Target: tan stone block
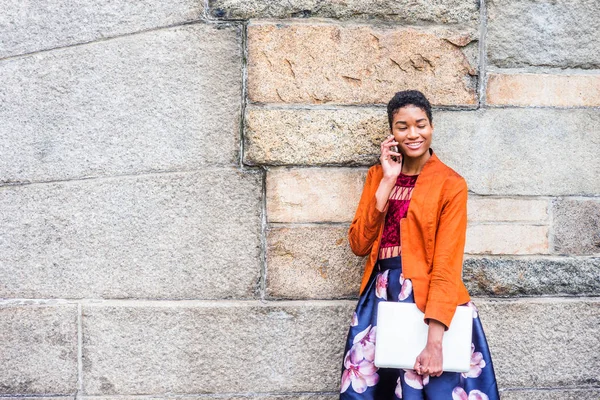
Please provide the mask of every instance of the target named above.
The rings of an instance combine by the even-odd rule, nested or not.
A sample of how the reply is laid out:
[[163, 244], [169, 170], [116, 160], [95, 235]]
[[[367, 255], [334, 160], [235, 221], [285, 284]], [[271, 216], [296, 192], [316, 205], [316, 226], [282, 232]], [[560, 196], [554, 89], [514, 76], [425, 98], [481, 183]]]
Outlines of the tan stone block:
[[353, 218], [360, 199], [366, 175], [366, 169], [332, 168], [301, 168], [295, 169], [278, 168], [267, 171], [267, 219], [271, 222], [350, 222]]
[[477, 224], [468, 226], [465, 250], [466, 253], [475, 254], [543, 254], [548, 253], [548, 226], [520, 224]]
[[417, 89], [423, 91], [434, 105], [473, 105], [477, 103], [476, 88], [476, 65], [471, 64], [463, 48], [476, 40], [476, 31], [470, 28], [460, 30], [448, 28], [376, 26], [352, 24], [347, 25], [304, 23], [276, 23], [261, 22], [248, 24], [248, 93], [251, 101], [271, 103], [318, 103], [361, 104], [387, 103], [396, 91], [407, 89]]
[[468, 205], [468, 222], [497, 221], [532, 222], [538, 222], [542, 223], [548, 221], [548, 201], [541, 199], [496, 198], [473, 196], [469, 196]]
[[279, 228], [273, 228], [269, 230], [267, 240], [267, 294], [272, 297], [308, 299], [324, 299], [357, 297], [363, 272], [365, 258], [354, 255], [348, 244], [348, 226], [311, 226], [309, 227]]
[[540, 74], [508, 74], [490, 73], [487, 84], [487, 103], [497, 105], [540, 106], [576, 107], [581, 106], [595, 107], [600, 106], [600, 75], [562, 75]]
[[380, 145], [389, 132], [386, 109], [380, 108], [346, 107], [334, 110], [273, 109], [252, 107], [246, 109], [246, 127], [244, 147], [244, 163], [252, 165], [262, 164], [273, 165], [370, 165], [377, 162]]

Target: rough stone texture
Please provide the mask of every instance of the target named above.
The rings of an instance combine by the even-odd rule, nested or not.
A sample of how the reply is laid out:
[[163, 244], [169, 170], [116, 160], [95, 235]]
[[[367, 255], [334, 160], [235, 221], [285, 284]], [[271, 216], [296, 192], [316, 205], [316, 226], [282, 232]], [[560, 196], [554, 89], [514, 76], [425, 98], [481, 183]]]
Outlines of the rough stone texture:
[[598, 386], [600, 382], [598, 371], [600, 367], [600, 337], [597, 332], [600, 321], [600, 299], [586, 300], [538, 299], [534, 300], [504, 301], [485, 301], [475, 300], [489, 344], [498, 381], [500, 388], [546, 388]]
[[0, 305], [0, 394], [74, 394], [77, 386], [77, 305]]
[[180, 169], [191, 169], [204, 164], [238, 164], [241, 84], [241, 35], [239, 28], [231, 27], [220, 29], [212, 25], [194, 24], [108, 40], [84, 46], [71, 47], [0, 62], [0, 121], [0, 182], [50, 180]]
[[548, 223], [548, 200], [543, 199], [501, 198], [495, 198], [475, 196], [470, 196], [468, 202], [468, 218], [469, 222], [480, 222], [484, 221], [497, 222], [529, 222]]
[[124, 307], [101, 305], [83, 306], [83, 339], [84, 394], [94, 394], [213, 393], [259, 392], [268, 393], [338, 391], [344, 342], [355, 305], [353, 301], [331, 302], [283, 302], [269, 303], [249, 302], [183, 302], [174, 307], [171, 303], [143, 303], [138, 306]]
[[582, 399], [591, 400], [600, 398], [600, 389], [596, 388], [588, 388], [578, 389], [572, 388], [574, 389], [550, 389], [528, 390], [523, 390], [507, 391], [501, 392], [501, 400], [580, 400]]
[[488, 19], [486, 39], [489, 62], [501, 67], [544, 66], [583, 68], [598, 68], [600, 64], [600, 42], [596, 39], [600, 28], [600, 3], [596, 0], [582, 0], [575, 2], [564, 0], [545, 1], [533, 0], [487, 0]]
[[267, 242], [267, 296], [281, 298], [318, 299], [343, 298], [357, 298], [366, 258], [355, 256], [348, 244], [348, 226], [310, 226], [308, 227], [280, 228], [272, 228], [268, 231]]
[[0, 269], [4, 272], [0, 284], [0, 297], [41, 298], [162, 298], [167, 299], [253, 297], [260, 270], [260, 201], [261, 177], [259, 173], [220, 169], [186, 173], [176, 173], [88, 180], [62, 183], [38, 184], [0, 188], [0, 226], [5, 234], [0, 241]]
[[465, 252], [472, 254], [541, 254], [548, 253], [548, 226], [517, 224], [512, 224], [470, 224], [467, 229], [467, 235], [465, 247]]
[[244, 154], [244, 163], [251, 165], [311, 165], [315, 166], [331, 164], [338, 165], [372, 165], [378, 158], [376, 153], [389, 130], [385, 109], [355, 108], [343, 108], [332, 110], [273, 109], [249, 107], [246, 110], [246, 122]]
[[596, 200], [581, 200], [565, 198], [559, 198], [553, 202], [553, 215], [554, 245], [555, 251], [559, 253], [570, 254], [600, 254], [600, 201]]
[[459, 0], [445, 0], [432, 2], [427, 0], [386, 0], [374, 2], [359, 0], [338, 1], [334, 0], [296, 0], [292, 1], [274, 0], [209, 0], [209, 14], [213, 17], [221, 19], [279, 18], [302, 17], [321, 17], [345, 20], [350, 19], [375, 19], [398, 21], [407, 23], [424, 22], [435, 22], [444, 24], [461, 23], [476, 23], [479, 18], [479, 11], [478, 2], [474, 0], [465, 1]]
[[[315, 393], [311, 394], [307, 393], [297, 394], [258, 394], [254, 393], [249, 395], [239, 394], [240, 395], [233, 394], [223, 395], [225, 394], [205, 395], [195, 396], [186, 394], [185, 398], [191, 400], [204, 400], [208, 399], [229, 400], [334, 400], [339, 399], [339, 393], [326, 394], [324, 393]], [[148, 395], [144, 396], [82, 396], [83, 399], [90, 400], [176, 400], [181, 398], [180, 396], [158, 395]], [[20, 399], [8, 399], [11, 400], [22, 400]], [[36, 399], [24, 399], [27, 400], [38, 400]]]
[[600, 258], [573, 258], [561, 257], [527, 258], [485, 257], [481, 258], [471, 257], [466, 257], [463, 266], [463, 278], [470, 294], [476, 296], [531, 296], [564, 295], [595, 296], [600, 295]]
[[66, 46], [149, 29], [164, 26], [191, 21], [199, 18], [203, 11], [203, 1], [177, 0], [166, 2], [155, 0], [140, 1], [110, 0], [82, 0], [72, 1], [62, 0], [50, 2], [38, 0], [31, 1], [11, 0], [3, 0], [0, 18], [0, 31], [2, 35], [0, 42], [0, 58], [63, 46]]
[[471, 29], [452, 30], [446, 27], [405, 27], [357, 25], [265, 23], [251, 23], [248, 27], [248, 93], [250, 101], [272, 103], [312, 103], [362, 104], [385, 103], [399, 90], [410, 88], [422, 90], [433, 104], [454, 105], [473, 105], [477, 103], [476, 84], [477, 67], [469, 61], [460, 48], [476, 41], [476, 31]]
[[297, 168], [293, 169], [278, 168], [267, 171], [267, 215], [269, 222], [349, 222], [353, 219], [363, 189], [366, 173], [365, 169], [331, 168], [316, 169], [310, 168]]
[[500, 74], [492, 73], [488, 75], [487, 90], [487, 103], [493, 105], [542, 106], [573, 107], [600, 106], [600, 75], [561, 75], [539, 74]]
[[[488, 109], [475, 111], [433, 111], [434, 130], [432, 147], [438, 154], [441, 160], [465, 177], [472, 192], [484, 195], [561, 195], [565, 194], [596, 195], [600, 186], [600, 156], [600, 109]], [[377, 162], [380, 143], [389, 131], [385, 108], [352, 108], [336, 110], [267, 109], [256, 108], [250, 111], [252, 132], [248, 139], [246, 150], [252, 154], [252, 164], [316, 165], [328, 163], [343, 165], [347, 160], [360, 154], [356, 159], [364, 166]], [[330, 150], [336, 139], [340, 138], [339, 150], [334, 153]], [[569, 151], [565, 151], [564, 142], [570, 142]]]

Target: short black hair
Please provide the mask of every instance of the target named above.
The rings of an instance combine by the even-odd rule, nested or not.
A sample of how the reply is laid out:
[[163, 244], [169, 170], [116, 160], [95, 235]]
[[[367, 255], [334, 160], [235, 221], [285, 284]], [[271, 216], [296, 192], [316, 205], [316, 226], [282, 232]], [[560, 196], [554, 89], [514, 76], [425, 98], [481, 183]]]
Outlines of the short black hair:
[[392, 130], [393, 116], [396, 111], [401, 108], [409, 105], [413, 105], [422, 109], [426, 114], [429, 120], [430, 124], [432, 124], [432, 116], [431, 105], [430, 103], [423, 93], [417, 90], [404, 90], [396, 93], [392, 99], [388, 103], [387, 107], [388, 119], [390, 128]]

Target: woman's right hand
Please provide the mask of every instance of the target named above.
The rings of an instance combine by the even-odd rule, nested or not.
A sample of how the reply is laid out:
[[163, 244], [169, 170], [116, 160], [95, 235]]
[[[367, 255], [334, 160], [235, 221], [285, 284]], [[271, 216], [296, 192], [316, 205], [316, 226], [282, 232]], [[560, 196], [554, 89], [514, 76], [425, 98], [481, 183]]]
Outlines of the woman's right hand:
[[[381, 149], [380, 162], [382, 166], [383, 170], [384, 178], [396, 179], [399, 175], [401, 171], [402, 167], [402, 157], [401, 153], [396, 152], [391, 149], [392, 146], [396, 146], [399, 144], [395, 140], [393, 135], [389, 135], [381, 144]], [[392, 156], [397, 156], [397, 161], [393, 160]]]

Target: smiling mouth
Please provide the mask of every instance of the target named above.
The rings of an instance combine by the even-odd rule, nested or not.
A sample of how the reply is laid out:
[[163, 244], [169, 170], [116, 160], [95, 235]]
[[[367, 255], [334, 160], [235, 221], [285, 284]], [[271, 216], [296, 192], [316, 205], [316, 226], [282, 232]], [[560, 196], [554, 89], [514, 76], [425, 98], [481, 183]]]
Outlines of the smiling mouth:
[[408, 143], [407, 142], [406, 146], [411, 149], [417, 149], [422, 145], [423, 141], [420, 142]]

